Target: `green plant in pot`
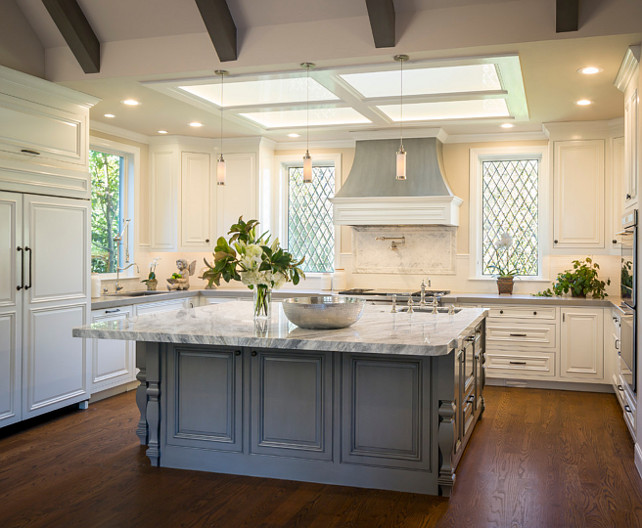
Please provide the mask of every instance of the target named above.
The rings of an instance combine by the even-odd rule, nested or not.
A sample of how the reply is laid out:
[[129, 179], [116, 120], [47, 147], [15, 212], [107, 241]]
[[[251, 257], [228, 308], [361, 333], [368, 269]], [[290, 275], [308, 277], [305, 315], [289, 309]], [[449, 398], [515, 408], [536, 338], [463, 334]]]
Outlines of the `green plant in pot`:
[[155, 271], [160, 257], [155, 257], [150, 263], [149, 267], [149, 271], [147, 279], [142, 280], [141, 282], [146, 284], [148, 291], [155, 291], [157, 288], [158, 282]]
[[538, 296], [551, 297], [555, 295], [559, 296], [570, 293], [574, 297], [599, 299], [603, 299], [608, 295], [605, 291], [606, 286], [610, 284], [610, 278], [605, 281], [599, 279], [598, 274], [600, 267], [598, 263], [593, 261], [589, 256], [582, 260], [573, 260], [573, 269], [559, 273], [551, 288], [535, 294]]
[[496, 263], [488, 266], [488, 269], [496, 271], [497, 278], [498, 294], [512, 294], [514, 282], [514, 277], [519, 274], [519, 270], [511, 265], [511, 255], [509, 250], [513, 244], [513, 238], [507, 233], [503, 233], [496, 245]]

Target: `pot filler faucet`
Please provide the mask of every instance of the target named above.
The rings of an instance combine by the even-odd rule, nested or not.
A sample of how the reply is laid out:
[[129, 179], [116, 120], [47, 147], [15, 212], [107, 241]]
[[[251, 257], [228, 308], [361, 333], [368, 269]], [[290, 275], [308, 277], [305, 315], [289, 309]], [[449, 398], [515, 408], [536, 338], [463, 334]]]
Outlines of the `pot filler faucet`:
[[132, 266], [136, 266], [136, 272], [140, 273], [139, 267], [136, 262], [129, 263], [129, 246], [126, 242], [125, 251], [125, 260], [126, 266], [120, 267], [120, 252], [121, 244], [123, 237], [127, 230], [128, 226], [131, 221], [130, 219], [125, 219], [123, 228], [118, 236], [114, 237], [114, 241], [117, 247], [117, 269], [116, 267], [117, 274], [115, 286], [115, 291], [116, 293], [123, 289], [123, 286], [120, 285], [120, 272], [128, 269], [132, 267]]

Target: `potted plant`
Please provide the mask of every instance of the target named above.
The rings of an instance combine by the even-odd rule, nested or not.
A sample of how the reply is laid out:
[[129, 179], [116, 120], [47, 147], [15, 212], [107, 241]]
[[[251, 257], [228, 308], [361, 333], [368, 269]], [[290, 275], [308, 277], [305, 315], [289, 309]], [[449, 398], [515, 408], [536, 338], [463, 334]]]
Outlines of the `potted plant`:
[[579, 297], [583, 298], [590, 297], [594, 299], [603, 299], [608, 295], [605, 291], [605, 287], [610, 284], [610, 279], [603, 281], [598, 278], [599, 264], [593, 261], [590, 257], [586, 257], [583, 261], [577, 260], [573, 260], [573, 269], [559, 273], [551, 288], [535, 294], [538, 296], [551, 297], [555, 295], [559, 296], [570, 293], [574, 297]]
[[270, 244], [270, 235], [266, 232], [258, 237], [256, 229], [259, 223], [256, 219], [244, 222], [241, 216], [236, 224], [232, 225], [228, 233], [232, 235], [227, 242], [224, 237], [219, 237], [214, 252], [214, 263], [210, 264], [204, 259], [207, 268], [200, 277], [218, 286], [222, 277], [227, 283], [231, 280], [240, 281], [254, 291], [254, 318], [267, 318], [270, 314], [271, 291], [290, 281], [296, 285], [305, 274], [299, 267], [304, 261], [304, 257], [298, 260], [280, 247], [278, 237]]
[[156, 277], [155, 271], [160, 257], [156, 257], [150, 262], [149, 269], [149, 273], [147, 279], [142, 280], [141, 282], [146, 284], [148, 291], [154, 291], [157, 289], [158, 281]]
[[496, 255], [497, 263], [487, 267], [496, 271], [497, 275], [497, 285], [499, 294], [512, 294], [514, 283], [514, 277], [519, 274], [519, 270], [511, 267], [511, 255], [509, 255], [509, 249], [513, 243], [512, 237], [507, 233], [503, 233], [496, 245], [497, 250]]

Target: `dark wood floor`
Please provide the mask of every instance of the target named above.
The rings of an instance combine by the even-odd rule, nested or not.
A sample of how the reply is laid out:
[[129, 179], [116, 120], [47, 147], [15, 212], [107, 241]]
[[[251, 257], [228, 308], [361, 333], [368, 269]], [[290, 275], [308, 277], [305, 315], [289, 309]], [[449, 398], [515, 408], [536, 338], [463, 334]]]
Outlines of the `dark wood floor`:
[[87, 411], [62, 412], [39, 423], [0, 430], [0, 528], [144, 527], [303, 527], [307, 528], [444, 527], [551, 528], [592, 527], [627, 528], [642, 527], [642, 483], [633, 465], [632, 445], [613, 395], [575, 392], [486, 387], [487, 410], [458, 469], [457, 482], [451, 499], [400, 493], [186, 471], [151, 468], [134, 434], [137, 415], [133, 392], [91, 405]]

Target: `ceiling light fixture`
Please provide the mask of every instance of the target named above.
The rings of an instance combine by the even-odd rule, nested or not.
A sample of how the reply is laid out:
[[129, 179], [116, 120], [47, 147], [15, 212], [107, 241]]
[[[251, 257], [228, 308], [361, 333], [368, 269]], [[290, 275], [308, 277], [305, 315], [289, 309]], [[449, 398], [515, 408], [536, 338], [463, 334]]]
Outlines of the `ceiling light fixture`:
[[224, 186], [226, 178], [226, 166], [223, 154], [223, 90], [224, 78], [229, 72], [226, 70], [216, 70], [215, 73], [220, 76], [220, 151], [217, 160], [216, 176], [217, 178], [217, 185]]
[[592, 104], [592, 101], [587, 99], [582, 99], [580, 100], [579, 100], [575, 103], [579, 106], [588, 106]]
[[397, 55], [393, 58], [400, 63], [400, 145], [399, 149], [396, 153], [396, 179], [402, 181], [406, 180], [406, 152], [403, 146], [403, 63], [409, 59], [409, 55]]
[[293, 138], [299, 138], [300, 136], [300, 134], [296, 133], [291, 133], [287, 134], [288, 137]]
[[309, 151], [309, 70], [315, 66], [313, 63], [305, 62], [300, 65], [306, 69], [306, 152], [303, 158], [304, 163], [303, 172], [303, 183], [312, 183], [312, 160]]
[[203, 126], [203, 124], [199, 122], [194, 121], [189, 123], [189, 126], [194, 128], [198, 128]]
[[508, 129], [513, 128], [515, 125], [511, 123], [504, 123], [500, 125], [502, 127], [500, 128]]
[[593, 75], [599, 73], [603, 71], [602, 68], [597, 67], [593, 66], [586, 66], [588, 67], [584, 67], [577, 70], [579, 74], [580, 73], [586, 75]]
[[166, 134], [169, 132], [165, 130], [158, 130], [157, 133], [160, 134]]
[[140, 104], [140, 102], [134, 99], [126, 99], [122, 101], [122, 104], [124, 104], [128, 106], [136, 106]]
[[103, 115], [105, 116], [103, 117], [107, 118], [112, 119], [110, 118], [115, 118], [115, 115], [110, 113], [107, 113]]

